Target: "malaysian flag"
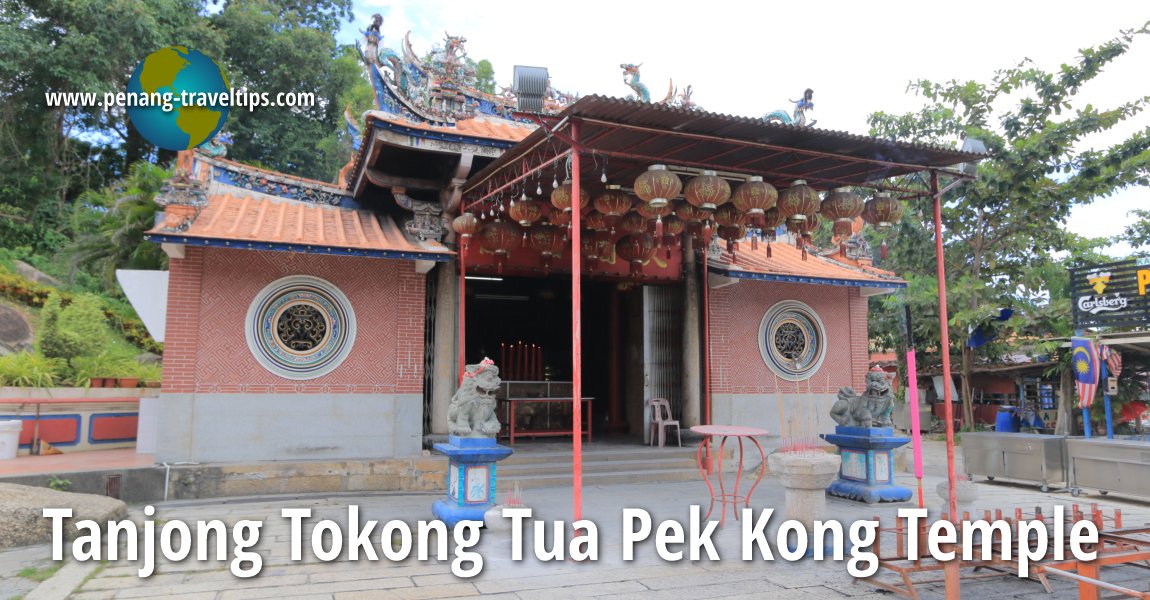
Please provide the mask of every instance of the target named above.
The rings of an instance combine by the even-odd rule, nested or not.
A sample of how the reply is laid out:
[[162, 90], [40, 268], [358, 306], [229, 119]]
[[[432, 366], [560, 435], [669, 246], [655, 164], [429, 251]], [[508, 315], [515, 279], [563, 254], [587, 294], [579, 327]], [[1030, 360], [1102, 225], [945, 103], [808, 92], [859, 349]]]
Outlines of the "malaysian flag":
[[1072, 346], [1071, 363], [1076, 381], [1080, 408], [1089, 408], [1092, 404], [1098, 382], [1099, 371], [1098, 366], [1099, 357], [1095, 346], [1089, 338], [1072, 337]]
[[1108, 376], [1119, 377], [1122, 367], [1122, 358], [1120, 353], [1107, 345], [1101, 346], [1100, 358], [1107, 363]]

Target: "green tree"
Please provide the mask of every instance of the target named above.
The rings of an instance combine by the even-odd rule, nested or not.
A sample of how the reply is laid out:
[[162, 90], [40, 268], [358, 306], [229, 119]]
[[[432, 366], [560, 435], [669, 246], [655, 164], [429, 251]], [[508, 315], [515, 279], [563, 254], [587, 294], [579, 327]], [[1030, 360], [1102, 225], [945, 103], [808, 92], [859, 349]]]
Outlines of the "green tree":
[[72, 215], [72, 227], [75, 233], [73, 242], [63, 250], [64, 255], [71, 259], [74, 267], [83, 267], [103, 277], [108, 290], [118, 290], [115, 281], [115, 270], [119, 268], [158, 269], [166, 267], [166, 256], [157, 244], [144, 243], [143, 234], [154, 225], [155, 215], [159, 209], [154, 200], [171, 172], [150, 163], [141, 161], [132, 165], [127, 178], [102, 189], [86, 191], [80, 198]]
[[477, 63], [475, 72], [476, 76], [476, 87], [480, 90], [490, 94], [495, 94], [495, 71], [490, 61], [486, 59], [482, 59]]
[[[1077, 237], [1063, 228], [1072, 208], [1131, 185], [1146, 185], [1150, 166], [1150, 129], [1143, 129], [1109, 148], [1085, 150], [1076, 148], [1085, 136], [1109, 130], [1143, 110], [1150, 97], [1136, 98], [1107, 107], [1074, 106], [1076, 94], [1109, 64], [1123, 55], [1136, 38], [1148, 34], [1145, 26], [1083, 51], [1075, 61], [1049, 73], [1026, 62], [1000, 71], [988, 82], [918, 80], [909, 87], [927, 100], [925, 108], [902, 116], [877, 112], [868, 119], [874, 135], [901, 140], [950, 144], [964, 135], [984, 141], [991, 157], [979, 164], [977, 180], [955, 188], [943, 198], [943, 221], [951, 339], [941, 346], [960, 353], [965, 423], [973, 423], [971, 372], [974, 362], [999, 359], [1007, 348], [1002, 342], [972, 349], [965, 344], [969, 331], [988, 322], [995, 308], [1014, 306], [1020, 315], [1008, 322], [999, 340], [1009, 340], [1009, 334], [1066, 328], [1068, 312], [1059, 310], [1065, 292], [1052, 286], [1053, 273], [1064, 268], [1067, 254], [1073, 259], [1090, 254], [1101, 242]], [[906, 297], [922, 326], [937, 320], [938, 309], [929, 280], [935, 272], [934, 251], [925, 247], [933, 228], [929, 201], [911, 204], [885, 266], [905, 275], [912, 285]], [[887, 300], [876, 311], [893, 310], [898, 300]], [[922, 180], [902, 183], [923, 188]], [[938, 340], [937, 328], [926, 340]], [[878, 317], [880, 323], [896, 319]]]
[[1123, 235], [1113, 240], [1118, 242], [1125, 241], [1135, 248], [1145, 248], [1150, 249], [1150, 209], [1136, 209], [1129, 211], [1128, 216], [1133, 218], [1126, 227]]
[[216, 57], [222, 49], [222, 40], [204, 16], [204, 0], [10, 0], [0, 4], [0, 221], [6, 221], [0, 228], [4, 246], [29, 245], [42, 252], [51, 252], [67, 242], [70, 205], [87, 187], [98, 186], [125, 173], [129, 164], [154, 154], [152, 149], [128, 124], [125, 112], [118, 108], [47, 106], [45, 94], [59, 92], [90, 92], [99, 94], [123, 91], [133, 66], [150, 50], [173, 44], [188, 44]]
[[350, 0], [302, 1], [276, 0], [231, 0], [211, 21], [226, 39], [225, 61], [232, 86], [274, 96], [279, 93], [310, 92], [316, 94], [313, 106], [231, 111], [227, 127], [234, 135], [235, 142], [228, 156], [276, 170], [328, 181], [347, 160], [346, 152], [332, 141], [344, 127], [341, 97], [362, 78], [362, 67], [350, 68], [347, 60], [338, 59], [347, 52], [338, 47], [334, 37], [341, 18], [350, 17]]

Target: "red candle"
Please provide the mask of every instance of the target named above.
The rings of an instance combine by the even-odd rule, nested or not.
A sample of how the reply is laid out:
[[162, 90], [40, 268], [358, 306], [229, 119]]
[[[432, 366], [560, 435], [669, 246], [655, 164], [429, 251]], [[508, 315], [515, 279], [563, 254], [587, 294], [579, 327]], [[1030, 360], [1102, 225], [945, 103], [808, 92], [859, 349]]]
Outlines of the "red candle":
[[500, 362], [498, 366], [503, 369], [507, 369], [507, 349], [505, 343], [501, 342], [501, 357]]
[[519, 367], [518, 380], [525, 380], [527, 377], [526, 369], [527, 361], [526, 347], [522, 341], [519, 342]]
[[542, 353], [542, 347], [538, 345], [537, 349], [536, 370], [536, 380], [541, 381], [543, 380]]

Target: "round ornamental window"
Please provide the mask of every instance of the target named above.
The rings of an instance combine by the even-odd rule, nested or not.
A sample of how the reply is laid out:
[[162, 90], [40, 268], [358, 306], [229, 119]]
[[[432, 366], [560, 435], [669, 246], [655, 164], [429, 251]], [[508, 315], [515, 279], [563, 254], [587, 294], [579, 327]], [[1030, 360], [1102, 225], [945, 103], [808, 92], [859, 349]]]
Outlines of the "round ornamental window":
[[263, 289], [252, 302], [247, 315], [245, 332], [249, 348], [258, 362], [269, 371], [284, 378], [296, 380], [312, 379], [331, 372], [345, 359], [354, 344], [355, 336], [355, 315], [348, 299], [338, 288], [323, 279], [306, 276], [292, 276], [275, 281]]
[[807, 305], [798, 301], [788, 300], [777, 303], [767, 311], [760, 324], [759, 333], [760, 352], [768, 367], [783, 379], [794, 381], [806, 379], [819, 368], [824, 358], [826, 342], [823, 325], [817, 314]]

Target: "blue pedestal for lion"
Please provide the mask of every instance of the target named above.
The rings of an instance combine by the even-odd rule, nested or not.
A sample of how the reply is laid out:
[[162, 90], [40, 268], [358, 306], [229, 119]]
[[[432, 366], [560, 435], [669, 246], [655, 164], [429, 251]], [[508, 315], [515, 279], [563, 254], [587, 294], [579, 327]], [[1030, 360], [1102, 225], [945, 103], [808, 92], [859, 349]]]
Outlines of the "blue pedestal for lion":
[[461, 521], [468, 520], [483, 521], [485, 513], [495, 505], [496, 483], [496, 462], [505, 458], [514, 452], [511, 448], [497, 444], [495, 438], [450, 436], [448, 443], [435, 444], [435, 450], [447, 456], [450, 460], [447, 478], [447, 498], [436, 501], [433, 506], [433, 514], [450, 528]]
[[912, 496], [911, 489], [893, 484], [893, 469], [892, 450], [910, 442], [910, 438], [895, 436], [891, 428], [881, 427], [855, 427], [838, 425], [834, 434], [823, 434], [824, 439], [840, 448], [842, 460], [838, 478], [828, 487], [827, 492], [832, 495], [868, 503], [908, 501]]

